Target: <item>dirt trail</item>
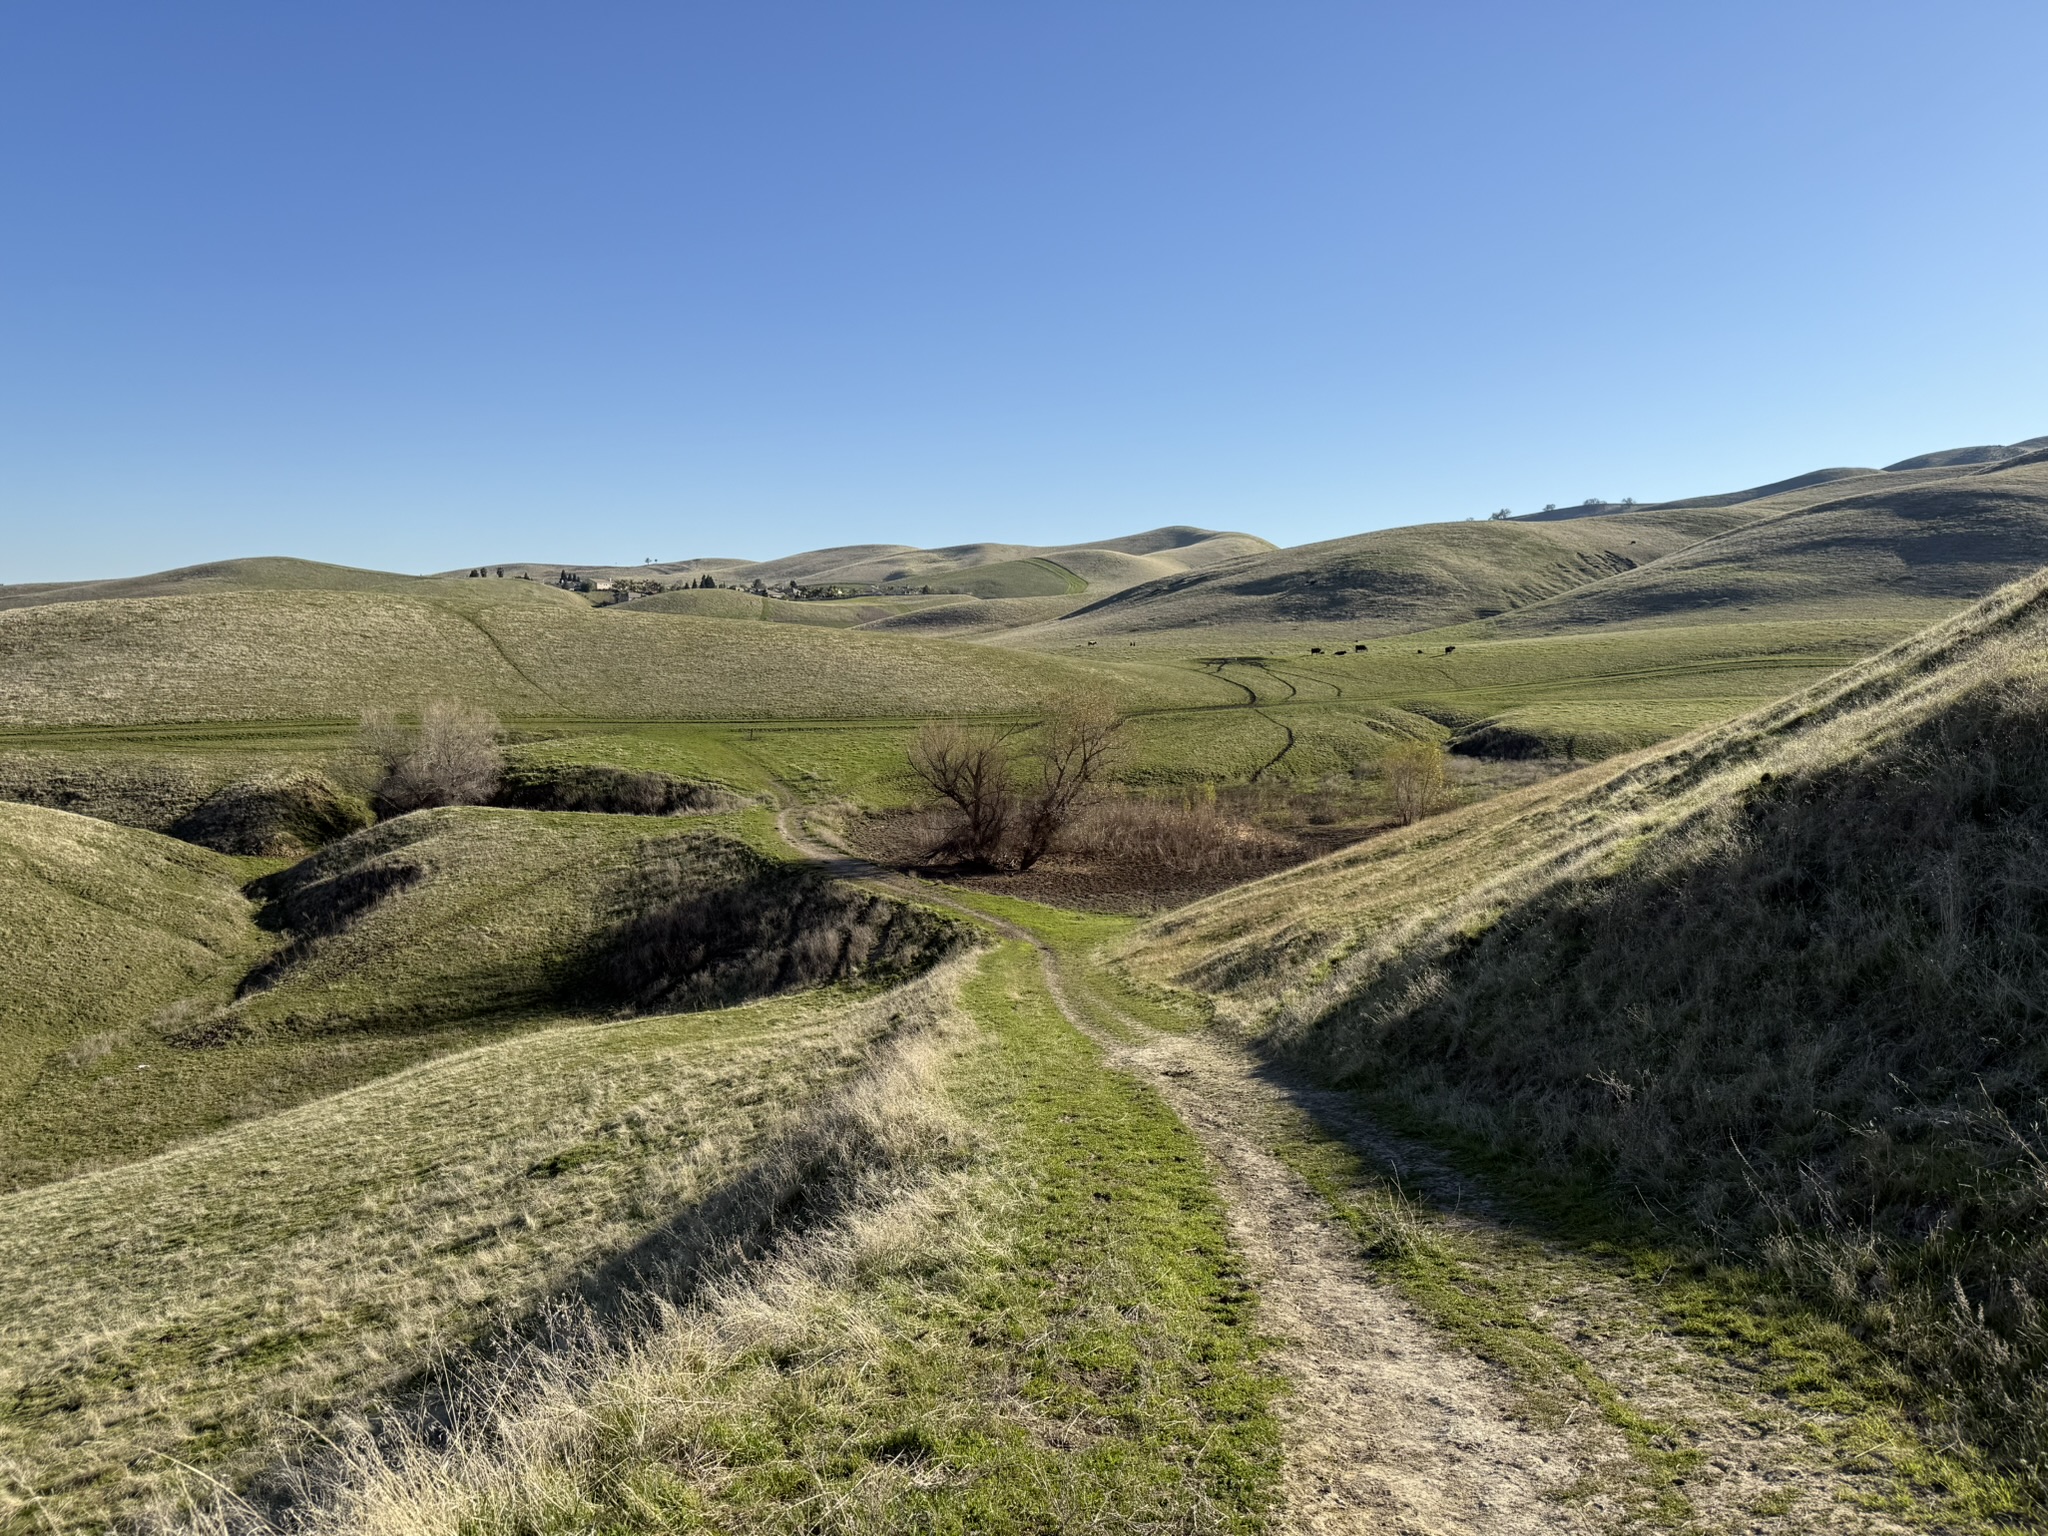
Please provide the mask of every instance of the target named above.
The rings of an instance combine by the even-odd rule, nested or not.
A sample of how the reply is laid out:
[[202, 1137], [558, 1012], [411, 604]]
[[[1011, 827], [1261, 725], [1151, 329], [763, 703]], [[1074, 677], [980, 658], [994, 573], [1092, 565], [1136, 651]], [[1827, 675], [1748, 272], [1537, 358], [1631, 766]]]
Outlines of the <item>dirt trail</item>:
[[[1261, 1091], [1241, 1064], [1196, 1039], [1153, 1034], [1136, 1045], [1103, 1036], [1070, 1001], [1053, 955], [1029, 933], [963, 907], [959, 910], [1038, 948], [1052, 995], [1070, 1021], [1102, 1043], [1112, 1062], [1155, 1083], [1213, 1156], [1222, 1179], [1233, 1232], [1263, 1300], [1266, 1327], [1285, 1341], [1278, 1364], [1293, 1388], [1280, 1410], [1289, 1432], [1283, 1529], [1319, 1533], [1512, 1533], [1598, 1529], [1600, 1524], [1557, 1502], [1556, 1495], [1594, 1470], [1580, 1437], [1549, 1436], [1525, 1422], [1510, 1386], [1481, 1363], [1448, 1349], [1396, 1294], [1367, 1276], [1352, 1241], [1298, 1177], [1236, 1128], [1225, 1106]], [[834, 876], [886, 883], [928, 902], [951, 904], [929, 885], [813, 844], [789, 810], [779, 821], [785, 840]], [[1625, 1454], [1617, 1445], [1593, 1453], [1602, 1460]]]
[[[1483, 1240], [1492, 1226], [1483, 1196], [1423, 1150], [1400, 1142], [1369, 1121], [1348, 1096], [1284, 1080], [1246, 1053], [1211, 1037], [1160, 1033], [1092, 999], [1125, 1033], [1110, 1035], [1075, 1005], [1055, 954], [1029, 932], [952, 901], [936, 886], [814, 843], [793, 808], [779, 818], [784, 839], [831, 875], [885, 885], [928, 903], [951, 907], [1038, 949], [1049, 990], [1068, 1020], [1101, 1044], [1111, 1062], [1156, 1086], [1213, 1159], [1232, 1229], [1262, 1300], [1265, 1328], [1282, 1341], [1276, 1360], [1291, 1389], [1278, 1406], [1287, 1434], [1282, 1531], [1451, 1536], [1644, 1529], [1647, 1512], [1640, 1468], [1623, 1436], [1593, 1411], [1546, 1417], [1503, 1371], [1456, 1347], [1367, 1266], [1355, 1237], [1298, 1175], [1267, 1149], [1307, 1119], [1401, 1173], [1405, 1183], [1465, 1212], [1460, 1225]], [[1687, 1511], [1648, 1522], [1669, 1529], [1736, 1532], [1901, 1532], [1905, 1527], [1843, 1500], [1862, 1491], [1823, 1449], [1813, 1421], [1756, 1392], [1739, 1367], [1700, 1357], [1672, 1337], [1617, 1281], [1516, 1239], [1486, 1256], [1544, 1280], [1546, 1324], [1640, 1410], [1679, 1425], [1701, 1462], [1679, 1491]]]

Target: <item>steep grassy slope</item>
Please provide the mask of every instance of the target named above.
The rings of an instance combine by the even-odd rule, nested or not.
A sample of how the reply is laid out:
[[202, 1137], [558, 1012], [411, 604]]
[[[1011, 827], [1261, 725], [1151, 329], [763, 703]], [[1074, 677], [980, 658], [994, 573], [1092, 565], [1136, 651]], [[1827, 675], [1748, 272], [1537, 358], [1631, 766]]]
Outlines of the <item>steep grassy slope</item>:
[[[843, 717], [849, 715], [1001, 712], [1029, 709], [1053, 692], [1101, 677], [1081, 666], [932, 641], [660, 614], [538, 602], [506, 602], [480, 607], [371, 593], [238, 592], [203, 598], [157, 598], [53, 604], [0, 613], [0, 723], [27, 725], [349, 717], [373, 706], [408, 708], [436, 696], [455, 697], [509, 714], [705, 718]], [[1156, 701], [1162, 681], [1189, 697], [1186, 681], [1119, 670], [1107, 684], [1137, 702]], [[1191, 696], [1228, 696], [1196, 682]]]
[[2048, 822], [2048, 576], [2035, 576], [1896, 649], [1759, 714], [1622, 765], [1488, 804], [1207, 902], [1153, 925], [1129, 957], [1141, 974], [1201, 985], [1245, 1028], [1355, 1084], [1410, 1123], [1531, 1172], [1777, 1269], [1904, 1357], [1965, 1430], [2040, 1492], [2048, 1462], [2048, 1334], [2033, 1299], [2048, 1288], [2048, 1151], [2039, 1122], [2048, 1094], [2048, 890], [2040, 874]]
[[51, 1082], [102, 1071], [161, 1010], [195, 996], [224, 1003], [241, 974], [273, 944], [253, 923], [253, 907], [239, 889], [246, 864], [159, 836], [57, 811], [0, 803], [0, 929], [7, 953], [0, 1012], [0, 1188], [39, 1169], [56, 1152], [23, 1136]]
[[1921, 612], [1930, 619], [2048, 562], [2048, 454], [2038, 452], [1980, 466], [1946, 467], [1861, 478], [1790, 496], [1745, 504], [1760, 520], [1495, 621], [1495, 628], [1525, 633], [1595, 623], [1698, 622], [1702, 615], [1726, 610], [1758, 617], [1823, 617], [1857, 611]]
[[[400, 594], [470, 603], [486, 596], [477, 585], [462, 585], [449, 578], [411, 576], [280, 557], [259, 557], [216, 562], [137, 577], [0, 588], [0, 609], [47, 604], [145, 597], [214, 595], [247, 592], [354, 592]], [[530, 602], [555, 605], [580, 602], [572, 594], [524, 580], [515, 586], [496, 584], [487, 594], [491, 602]]]
[[1199, 571], [1152, 581], [1084, 606], [1056, 623], [1027, 633], [1031, 640], [1052, 642], [1169, 630], [1278, 630], [1303, 624], [1344, 625], [1349, 633], [1368, 638], [1443, 626], [1514, 609], [1639, 565], [1745, 520], [1740, 511], [1705, 509], [1663, 513], [1647, 512], [1547, 524], [1489, 521], [1394, 529], [1243, 558]]

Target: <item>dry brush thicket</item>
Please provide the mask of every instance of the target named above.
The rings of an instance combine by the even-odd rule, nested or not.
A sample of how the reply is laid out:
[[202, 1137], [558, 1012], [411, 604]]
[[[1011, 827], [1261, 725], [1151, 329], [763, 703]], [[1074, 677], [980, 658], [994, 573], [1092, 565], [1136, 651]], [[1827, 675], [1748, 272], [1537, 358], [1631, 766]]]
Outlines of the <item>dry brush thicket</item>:
[[430, 807], [486, 804], [496, 795], [505, 766], [497, 720], [487, 712], [444, 699], [427, 703], [416, 722], [404, 722], [386, 712], [374, 712], [364, 715], [359, 751], [369, 766], [368, 794], [380, 815], [395, 816]]
[[1049, 852], [1077, 815], [1095, 796], [1112, 769], [1124, 718], [1112, 701], [1098, 696], [1075, 696], [1059, 701], [1032, 728], [976, 726], [936, 721], [923, 727], [909, 744], [908, 763], [912, 778], [938, 802], [951, 808], [953, 824], [933, 852], [975, 868], [1007, 867], [1027, 871]]

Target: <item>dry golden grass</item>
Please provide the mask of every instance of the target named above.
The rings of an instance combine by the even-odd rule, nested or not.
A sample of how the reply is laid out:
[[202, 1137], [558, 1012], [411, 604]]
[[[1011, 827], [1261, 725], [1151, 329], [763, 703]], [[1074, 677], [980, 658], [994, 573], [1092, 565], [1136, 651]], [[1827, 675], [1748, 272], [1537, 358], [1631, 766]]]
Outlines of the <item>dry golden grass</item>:
[[1051, 695], [1104, 677], [1130, 703], [1224, 702], [1236, 691], [1199, 676], [1025, 656], [951, 642], [639, 611], [526, 602], [456, 603], [384, 592], [251, 592], [55, 604], [0, 612], [0, 723], [18, 726], [353, 717], [370, 708], [414, 709], [431, 698], [451, 698], [504, 714], [610, 718], [755, 719], [998, 713], [1030, 710]]
[[0, 1290], [11, 1302], [0, 1344], [0, 1457], [14, 1514], [91, 1525], [184, 1486], [183, 1465], [231, 1482], [254, 1473], [315, 1431], [331, 1408], [393, 1391], [450, 1345], [511, 1321], [565, 1287], [615, 1291], [630, 1266], [672, 1265], [739, 1230], [692, 1225], [783, 1130], [867, 1063], [876, 1044], [945, 1012], [960, 978], [957, 967], [861, 1002], [825, 994], [720, 1013], [563, 1028], [462, 1054], [118, 1168], [0, 1199]]

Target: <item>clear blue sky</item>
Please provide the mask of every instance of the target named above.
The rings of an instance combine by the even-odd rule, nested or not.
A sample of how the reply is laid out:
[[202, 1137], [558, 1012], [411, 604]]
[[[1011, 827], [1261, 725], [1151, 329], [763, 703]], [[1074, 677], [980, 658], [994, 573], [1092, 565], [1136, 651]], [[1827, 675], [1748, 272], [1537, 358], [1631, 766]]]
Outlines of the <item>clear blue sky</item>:
[[827, 543], [1085, 540], [1176, 521], [1251, 530], [1283, 543], [1591, 496], [1675, 496], [1953, 445], [2048, 434], [2048, 5], [2028, 3], [1119, 3], [522, 3], [14, 0], [0, 26], [0, 582], [128, 573], [237, 554], [280, 553], [417, 571], [511, 557], [592, 562], [707, 554], [759, 557]]

